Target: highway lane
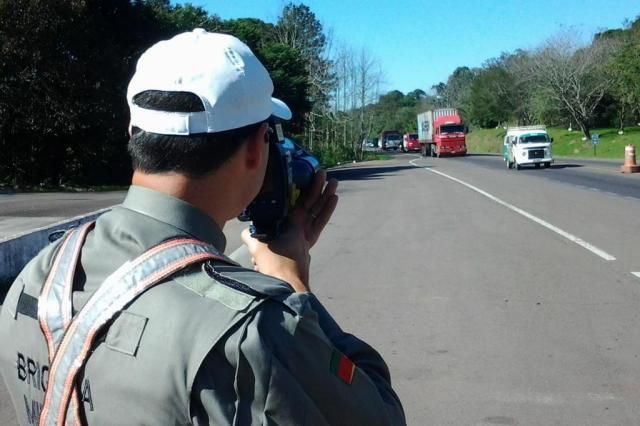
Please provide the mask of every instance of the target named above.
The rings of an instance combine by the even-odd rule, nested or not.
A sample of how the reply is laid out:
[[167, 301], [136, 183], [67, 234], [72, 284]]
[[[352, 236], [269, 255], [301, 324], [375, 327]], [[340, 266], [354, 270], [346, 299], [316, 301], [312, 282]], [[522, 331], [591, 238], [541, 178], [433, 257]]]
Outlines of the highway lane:
[[[331, 174], [341, 180], [339, 207], [322, 238], [312, 252], [312, 288], [344, 328], [371, 343], [388, 361], [394, 385], [403, 401], [409, 424], [497, 425], [633, 425], [640, 415], [640, 279], [630, 273], [640, 270], [640, 251], [636, 248], [640, 227], [636, 220], [640, 201], [612, 192], [596, 191], [544, 175], [569, 168], [512, 172], [477, 157], [432, 159], [400, 154], [390, 161], [368, 163], [335, 170]], [[616, 258], [608, 261], [583, 246], [494, 200], [498, 199]], [[0, 390], [0, 424], [8, 424], [7, 396]], [[480, 194], [463, 183], [485, 192]]]
[[[613, 161], [557, 159], [549, 169], [536, 169], [532, 166], [526, 166], [516, 172], [549, 179], [567, 184], [579, 186], [598, 191], [609, 192], [619, 195], [636, 198], [640, 198], [640, 174], [623, 174], [619, 172], [622, 163]], [[466, 157], [447, 158], [448, 161], [470, 163], [483, 167], [494, 169], [506, 169], [506, 165], [501, 156], [472, 154]]]
[[395, 385], [406, 407], [409, 424], [635, 425], [640, 411], [639, 363], [640, 345], [640, 281], [629, 272], [640, 267], [635, 241], [640, 229], [635, 219], [639, 202], [523, 174], [482, 167], [462, 159], [418, 159], [416, 163], [469, 182], [539, 216], [616, 255], [616, 261], [605, 261], [586, 249], [458, 183], [421, 168], [406, 168], [409, 155], [382, 166], [335, 173], [342, 179], [340, 208], [313, 256], [314, 289], [345, 328], [369, 340], [389, 361]]

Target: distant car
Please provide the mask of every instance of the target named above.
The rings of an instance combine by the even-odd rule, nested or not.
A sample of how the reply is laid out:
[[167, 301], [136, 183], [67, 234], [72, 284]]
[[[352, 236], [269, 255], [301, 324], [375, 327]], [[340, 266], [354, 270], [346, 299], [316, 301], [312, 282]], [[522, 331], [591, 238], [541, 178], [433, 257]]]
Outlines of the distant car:
[[405, 152], [416, 151], [421, 151], [421, 146], [419, 142], [417, 133], [408, 133], [404, 135], [403, 140], [402, 150]]
[[377, 141], [373, 139], [364, 139], [362, 143], [362, 149], [366, 151], [372, 151], [377, 149]]

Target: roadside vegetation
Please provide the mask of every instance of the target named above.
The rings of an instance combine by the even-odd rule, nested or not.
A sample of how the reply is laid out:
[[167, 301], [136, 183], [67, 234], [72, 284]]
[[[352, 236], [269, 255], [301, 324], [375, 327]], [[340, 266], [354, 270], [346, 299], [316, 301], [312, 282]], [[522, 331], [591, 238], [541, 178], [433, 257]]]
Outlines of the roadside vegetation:
[[[438, 107], [455, 107], [474, 130], [469, 136], [472, 150], [496, 150], [492, 136], [500, 132], [493, 129], [509, 125], [545, 124], [558, 129], [572, 126], [576, 131], [566, 135], [559, 129], [554, 152], [559, 155], [589, 156], [590, 146], [580, 141], [596, 130], [602, 136], [597, 156], [617, 156], [619, 145], [639, 142], [634, 126], [640, 121], [640, 18], [626, 24], [624, 28], [602, 31], [586, 44], [569, 28], [532, 49], [509, 52], [488, 60], [480, 68], [458, 67], [445, 82], [407, 92], [384, 90], [385, 73], [373, 52], [332, 37], [305, 3], [284, 4], [273, 24], [256, 18], [225, 19], [192, 4], [174, 5], [170, 0], [46, 1], [17, 0], [0, 2], [0, 188], [51, 190], [128, 184], [131, 171], [126, 149], [128, 110], [125, 100], [126, 86], [140, 54], [153, 43], [194, 28], [233, 34], [249, 45], [270, 72], [274, 82], [274, 95], [284, 100], [295, 113], [286, 131], [328, 166], [370, 158], [361, 145], [364, 139], [377, 138], [382, 130], [416, 131], [416, 114]], [[618, 138], [617, 130], [624, 130], [625, 134]]]
[[[599, 134], [599, 143], [596, 148], [595, 155], [591, 140], [583, 140], [583, 133], [575, 130], [569, 131], [565, 128], [551, 127], [547, 129], [549, 134], [554, 140], [552, 148], [554, 156], [559, 157], [602, 159], [612, 159], [623, 160], [625, 146], [631, 144], [640, 145], [640, 127], [628, 127], [622, 135], [618, 134], [618, 128], [604, 128], [592, 129], [592, 134]], [[467, 145], [470, 153], [481, 153], [502, 154], [503, 139], [506, 133], [506, 129], [500, 128], [485, 129], [479, 128], [473, 130], [467, 134]]]

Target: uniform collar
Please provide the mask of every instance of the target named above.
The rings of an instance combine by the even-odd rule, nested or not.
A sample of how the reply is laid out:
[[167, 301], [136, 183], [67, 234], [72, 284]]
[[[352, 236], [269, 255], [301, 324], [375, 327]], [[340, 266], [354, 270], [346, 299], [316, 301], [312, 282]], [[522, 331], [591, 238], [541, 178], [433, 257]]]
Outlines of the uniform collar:
[[206, 214], [191, 204], [166, 194], [140, 186], [131, 185], [122, 206], [126, 208], [148, 216], [177, 228], [191, 235], [197, 239], [213, 245], [221, 252], [225, 251], [226, 239], [223, 233], [216, 223]]

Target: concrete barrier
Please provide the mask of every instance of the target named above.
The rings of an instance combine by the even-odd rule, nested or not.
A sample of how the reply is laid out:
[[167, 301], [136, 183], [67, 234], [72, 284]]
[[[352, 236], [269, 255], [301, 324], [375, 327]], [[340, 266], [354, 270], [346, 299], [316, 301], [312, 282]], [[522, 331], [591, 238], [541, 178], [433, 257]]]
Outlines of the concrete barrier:
[[20, 234], [8, 237], [0, 240], [0, 286], [7, 286], [11, 284], [15, 278], [28, 262], [43, 248], [49, 244], [49, 235], [54, 232], [73, 228], [83, 223], [94, 220], [99, 216], [113, 207], [111, 207], [100, 210], [55, 223], [44, 227], [39, 228]]

